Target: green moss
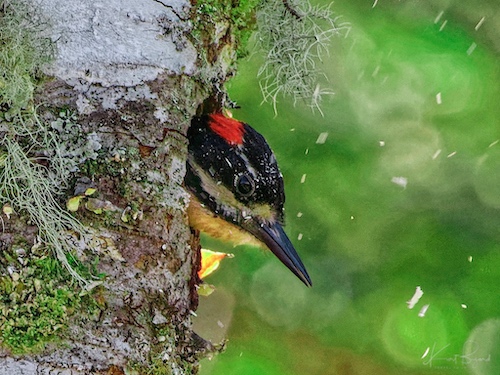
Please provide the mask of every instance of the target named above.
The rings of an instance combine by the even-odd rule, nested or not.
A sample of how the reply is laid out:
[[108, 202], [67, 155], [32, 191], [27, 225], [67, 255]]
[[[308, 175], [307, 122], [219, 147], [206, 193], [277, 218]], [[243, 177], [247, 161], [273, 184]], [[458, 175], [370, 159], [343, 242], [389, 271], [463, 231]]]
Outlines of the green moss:
[[244, 0], [242, 1], [234, 1], [238, 5], [232, 9], [231, 16], [232, 23], [235, 28], [235, 35], [238, 42], [237, 47], [238, 57], [244, 57], [247, 53], [247, 43], [256, 27], [255, 11], [261, 0]]
[[52, 48], [49, 40], [39, 38], [40, 26], [33, 24], [29, 9], [25, 6], [16, 1], [10, 1], [0, 0], [0, 116], [17, 115], [23, 108], [30, 107], [36, 85], [41, 76], [39, 68], [50, 59]]
[[[77, 312], [92, 316], [92, 311], [98, 309], [97, 304], [91, 296], [81, 294], [77, 283], [59, 261], [53, 258], [48, 250], [36, 245], [29, 249], [14, 246], [11, 253], [5, 252], [0, 255], [0, 345], [15, 354], [35, 353], [41, 351], [47, 343], [61, 341], [71, 317]], [[75, 265], [81, 273], [86, 268], [88, 273], [92, 272], [81, 264]]]
[[124, 168], [122, 164], [111, 159], [108, 152], [103, 150], [97, 152], [98, 157], [94, 158], [89, 158], [84, 161], [79, 167], [79, 169], [82, 174], [91, 178], [98, 176], [105, 176], [114, 177], [121, 176], [123, 168]]
[[[184, 345], [179, 340], [180, 336], [173, 324], [169, 323], [163, 324], [159, 327], [156, 325], [151, 325], [151, 316], [147, 316], [141, 324], [150, 325], [153, 332], [152, 336], [158, 339], [151, 347], [147, 363], [130, 362], [126, 371], [127, 374], [142, 375], [168, 375], [180, 373], [190, 374], [194, 374], [198, 373], [199, 367], [198, 363], [192, 360], [192, 354], [185, 356], [177, 354], [183, 350], [178, 347]], [[177, 351], [171, 349], [178, 348]], [[190, 361], [187, 357], [191, 357]]]
[[154, 356], [150, 358], [150, 362], [146, 365], [138, 363], [129, 363], [126, 373], [141, 375], [171, 375], [172, 371], [167, 361], [165, 361], [158, 356]]
[[200, 0], [195, 3], [193, 10], [194, 30], [192, 34], [197, 44], [208, 46], [215, 42], [214, 38], [220, 24], [227, 24], [229, 27], [229, 32], [233, 40], [238, 57], [244, 57], [247, 53], [247, 43], [251, 35], [255, 28], [255, 9], [261, 0]]
[[100, 173], [101, 167], [101, 163], [97, 160], [89, 159], [84, 162], [79, 168], [83, 175], [87, 176], [92, 177]]
[[156, 357], [151, 358], [151, 363], [148, 368], [144, 374], [147, 375], [170, 375], [173, 373], [172, 372], [169, 366], [165, 364], [165, 363], [162, 358]]

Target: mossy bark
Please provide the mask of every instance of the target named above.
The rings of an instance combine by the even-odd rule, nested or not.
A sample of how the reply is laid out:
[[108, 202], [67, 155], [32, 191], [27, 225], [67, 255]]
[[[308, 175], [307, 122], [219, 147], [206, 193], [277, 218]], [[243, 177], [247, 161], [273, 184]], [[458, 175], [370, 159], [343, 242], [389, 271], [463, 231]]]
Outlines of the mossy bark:
[[[90, 270], [86, 279], [99, 281], [91, 291], [79, 294], [78, 285], [58, 270], [54, 290], [75, 290], [80, 302], [63, 308], [64, 318], [57, 330], [51, 331], [41, 345], [13, 350], [0, 336], [0, 375], [61, 373], [66, 374], [187, 374], [197, 373], [198, 359], [213, 347], [192, 332], [190, 318], [197, 305], [197, 270], [200, 262], [198, 238], [191, 233], [186, 216], [186, 207], [189, 198], [183, 188], [187, 147], [186, 132], [199, 104], [208, 96], [214, 85], [220, 85], [227, 77], [236, 54], [227, 20], [217, 25], [206, 25], [190, 4], [181, 0], [163, 1], [125, 1], [93, 2], [43, 0], [30, 5], [36, 19], [46, 25], [44, 32], [55, 43], [56, 53], [53, 62], [44, 69], [46, 77], [35, 96], [40, 120], [54, 132], [65, 133], [66, 150], [82, 159], [68, 186], [58, 198], [62, 210], [67, 199], [81, 195], [81, 202], [74, 215], [86, 228], [86, 234], [60, 233], [73, 238], [75, 256]], [[50, 249], [50, 243], [38, 244], [37, 231], [22, 212], [14, 212], [9, 219], [3, 216], [3, 229], [0, 233], [0, 247], [4, 255], [0, 264], [3, 279], [14, 293], [32, 284], [33, 293], [21, 293], [17, 303], [29, 303], [53, 274], [48, 271], [45, 275], [26, 271], [42, 263], [26, 261], [30, 257], [46, 259], [39, 254], [40, 246]], [[207, 63], [207, 50], [221, 52]], [[80, 147], [91, 147], [93, 156], [81, 152]], [[96, 189], [91, 196], [81, 192], [88, 188]], [[3, 288], [3, 299], [11, 301]], [[77, 128], [74, 132], [65, 131], [68, 127]]]

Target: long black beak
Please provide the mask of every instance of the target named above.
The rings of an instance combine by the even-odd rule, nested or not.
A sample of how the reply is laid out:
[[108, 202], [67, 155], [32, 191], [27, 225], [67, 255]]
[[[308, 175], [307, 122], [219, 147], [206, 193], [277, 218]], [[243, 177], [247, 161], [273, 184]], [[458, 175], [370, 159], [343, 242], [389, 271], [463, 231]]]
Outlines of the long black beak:
[[276, 222], [272, 223], [267, 223], [259, 225], [254, 231], [254, 235], [266, 245], [280, 260], [284, 265], [288, 268], [307, 286], [312, 286], [312, 282], [300, 258], [280, 224]]

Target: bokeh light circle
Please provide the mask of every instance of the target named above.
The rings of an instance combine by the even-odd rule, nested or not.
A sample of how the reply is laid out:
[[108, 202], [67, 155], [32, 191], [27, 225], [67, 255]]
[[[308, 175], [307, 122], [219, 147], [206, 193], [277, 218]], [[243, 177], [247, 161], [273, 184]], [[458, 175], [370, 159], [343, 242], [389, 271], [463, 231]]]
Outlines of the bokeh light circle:
[[464, 346], [462, 360], [467, 366], [473, 375], [496, 375], [500, 373], [500, 319], [488, 319], [473, 329], [468, 338]]
[[290, 271], [278, 262], [269, 262], [254, 274], [251, 290], [251, 297], [259, 315], [267, 322], [274, 326], [281, 326], [290, 329], [298, 327], [301, 323], [306, 305], [306, 292], [309, 290], [303, 286], [297, 279], [296, 281]]
[[444, 343], [448, 342], [448, 334], [444, 316], [438, 308], [434, 306], [430, 307], [431, 311], [424, 317], [418, 317], [418, 311], [408, 309], [406, 306], [402, 305], [390, 309], [384, 318], [383, 325], [381, 332], [381, 339], [387, 352], [394, 360], [407, 366], [415, 367], [422, 364], [422, 356], [426, 349], [434, 343]]
[[500, 208], [500, 195], [498, 189], [500, 185], [500, 173], [498, 173], [498, 167], [500, 163], [500, 147], [498, 146], [493, 148], [479, 159], [474, 180], [474, 187], [478, 196], [483, 203], [494, 208]]

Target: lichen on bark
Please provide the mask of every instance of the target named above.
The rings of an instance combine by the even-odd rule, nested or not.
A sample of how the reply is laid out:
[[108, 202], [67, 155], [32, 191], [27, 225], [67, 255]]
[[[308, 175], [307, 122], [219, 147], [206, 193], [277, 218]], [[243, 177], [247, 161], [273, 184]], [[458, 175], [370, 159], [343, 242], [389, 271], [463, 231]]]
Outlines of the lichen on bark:
[[[0, 1], [1, 21], [11, 22], [13, 15], [19, 16], [19, 30], [37, 30], [36, 36], [54, 47], [51, 60], [27, 69], [34, 90], [23, 103], [1, 95], [0, 152], [0, 173], [2, 178], [7, 176], [4, 162], [11, 143], [18, 148], [29, 171], [35, 171], [34, 176], [52, 182], [39, 199], [52, 206], [56, 220], [43, 220], [44, 204], [36, 205], [37, 211], [18, 202], [31, 202], [30, 189], [2, 190], [2, 230], [0, 234], [0, 306], [2, 310], [0, 325], [14, 328], [0, 337], [0, 374], [42, 374], [57, 370], [69, 374], [131, 373], [138, 374], [196, 374], [198, 359], [214, 347], [192, 332], [190, 318], [197, 305], [197, 271], [199, 264], [198, 242], [189, 229], [185, 209], [189, 199], [183, 187], [187, 148], [186, 131], [198, 107], [215, 85], [221, 84], [230, 73], [231, 62], [235, 57], [233, 39], [225, 32], [205, 37], [225, 52], [207, 62], [207, 44], [194, 45], [189, 35], [192, 29], [190, 4], [182, 0], [141, 2], [112, 0], [105, 3], [64, 0], [43, 0], [36, 2]], [[70, 266], [64, 269], [56, 260], [53, 243], [43, 230], [43, 225], [58, 221], [59, 214], [77, 223], [61, 222], [56, 237], [70, 246], [57, 256]], [[23, 306], [47, 320], [42, 323], [28, 314], [22, 317], [15, 314]], [[83, 289], [67, 271], [76, 271], [88, 287]], [[71, 214], [66, 207], [67, 201], [78, 196], [78, 203]], [[8, 180], [26, 186], [26, 174]], [[31, 341], [14, 341], [29, 335], [34, 336]], [[29, 53], [41, 53], [37, 47]], [[22, 124], [23, 134], [15, 124]]]

